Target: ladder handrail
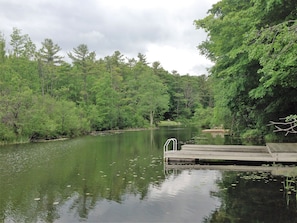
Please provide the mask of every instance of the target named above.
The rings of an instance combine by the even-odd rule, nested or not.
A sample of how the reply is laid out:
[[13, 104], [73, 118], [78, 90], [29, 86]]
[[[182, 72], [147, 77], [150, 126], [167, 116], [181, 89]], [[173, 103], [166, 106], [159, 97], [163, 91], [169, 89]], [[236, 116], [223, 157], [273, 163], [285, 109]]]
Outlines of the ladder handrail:
[[172, 149], [172, 151], [177, 151], [177, 139], [175, 138], [168, 138], [163, 147], [163, 157], [165, 162], [166, 162], [168, 161], [165, 156], [165, 154], [168, 150], [168, 147], [171, 142], [173, 142]]
[[173, 142], [172, 150], [175, 151], [177, 150], [177, 139], [175, 138], [168, 138], [163, 147], [164, 151], [164, 152], [168, 151], [168, 147], [171, 142]]

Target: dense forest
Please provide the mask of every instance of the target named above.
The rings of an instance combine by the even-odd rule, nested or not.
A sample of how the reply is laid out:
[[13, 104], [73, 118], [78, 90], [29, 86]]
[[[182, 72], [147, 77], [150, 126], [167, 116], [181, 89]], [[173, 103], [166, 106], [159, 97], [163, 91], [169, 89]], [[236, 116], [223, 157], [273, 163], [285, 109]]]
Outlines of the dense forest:
[[249, 138], [257, 137], [275, 140], [279, 135], [273, 134], [273, 126], [266, 125], [271, 121], [277, 121], [279, 118], [297, 114], [297, 2], [293, 0], [250, 0], [246, 1], [230, 0], [223, 0], [213, 5], [205, 18], [194, 21], [195, 28], [207, 31], [208, 38], [197, 47], [201, 53], [215, 63], [209, 71], [209, 75], [191, 76], [164, 70], [159, 62], [148, 63], [145, 56], [139, 52], [137, 58], [129, 58], [117, 51], [103, 58], [98, 58], [95, 52], [88, 49], [86, 43], [77, 46], [63, 58], [60, 46], [51, 39], [45, 38], [38, 50], [28, 34], [23, 34], [21, 29], [13, 28], [8, 41], [1, 32], [0, 34], [0, 142], [16, 142], [76, 136], [103, 130], [150, 127], [154, 126], [161, 120], [186, 121], [201, 127], [223, 126], [230, 129], [233, 134]]
[[275, 121], [287, 116], [297, 114], [297, 2], [293, 0], [250, 0], [246, 1], [230, 0], [222, 0], [212, 6], [205, 18], [195, 21], [196, 28], [205, 30], [208, 34], [208, 38], [198, 46], [200, 52], [213, 61], [215, 65], [211, 68], [210, 73], [213, 83], [215, 102], [213, 121], [219, 123], [224, 123], [236, 132], [246, 137], [265, 136], [267, 140], [275, 139], [275, 135], [270, 134], [273, 130], [273, 126], [267, 126], [270, 120]]
[[[213, 102], [211, 86], [211, 79], [205, 75], [197, 76], [181, 75], [174, 71], [170, 73], [162, 68], [161, 64], [157, 61], [149, 65], [144, 54], [139, 53], [137, 58], [127, 58], [118, 51], [114, 51], [113, 55], [102, 58], [97, 58], [95, 52], [89, 50], [87, 44], [81, 44], [68, 53], [66, 59], [61, 56], [61, 48], [51, 39], [45, 39], [38, 50], [28, 34], [23, 34], [21, 29], [14, 28], [7, 42], [3, 33], [0, 37], [0, 142], [24, 142], [39, 139], [49, 139], [87, 134], [94, 131], [131, 128], [139, 128], [155, 126], [160, 120], [191, 120], [198, 125], [209, 126]], [[203, 119], [196, 118], [203, 114]]]

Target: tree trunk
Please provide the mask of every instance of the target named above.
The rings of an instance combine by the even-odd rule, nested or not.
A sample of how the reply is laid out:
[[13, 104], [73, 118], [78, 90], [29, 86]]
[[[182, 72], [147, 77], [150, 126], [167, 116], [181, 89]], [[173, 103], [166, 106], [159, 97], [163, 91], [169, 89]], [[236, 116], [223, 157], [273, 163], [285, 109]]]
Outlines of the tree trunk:
[[152, 110], [150, 113], [150, 126], [153, 127], [154, 119], [154, 113]]

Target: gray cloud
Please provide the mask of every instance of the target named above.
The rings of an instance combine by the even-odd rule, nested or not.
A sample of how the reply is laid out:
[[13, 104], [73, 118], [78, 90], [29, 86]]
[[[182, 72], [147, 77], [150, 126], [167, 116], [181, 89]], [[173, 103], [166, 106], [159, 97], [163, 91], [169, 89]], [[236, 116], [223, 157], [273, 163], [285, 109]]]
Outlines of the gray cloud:
[[[180, 50], [184, 51], [189, 50], [188, 56], [196, 53], [198, 57], [202, 57], [196, 49], [197, 45], [207, 37], [202, 30], [196, 30], [193, 24], [193, 20], [205, 17], [207, 11], [216, 0], [200, 1], [191, 0], [185, 1], [181, 4], [181, 1], [157, 0], [144, 1], [130, 0], [123, 1], [119, 0], [100, 1], [98, 0], [84, 0], [86, 1], [72, 0], [61, 1], [59, 0], [29, 0], [25, 1], [11, 0], [1, 0], [0, 4], [1, 8], [0, 21], [1, 19], [0, 31], [4, 33], [8, 40], [13, 27], [21, 29], [24, 34], [28, 34], [35, 43], [39, 46], [42, 41], [46, 38], [50, 38], [62, 48], [64, 52], [68, 52], [82, 43], [87, 44], [91, 51], [95, 51], [100, 58], [111, 54], [117, 50], [129, 57], [136, 57], [139, 52], [144, 54], [157, 55], [159, 52], [149, 53], [149, 45], [155, 45], [154, 50], [163, 49], [165, 45], [176, 49], [176, 54], [179, 54]], [[194, 71], [199, 73], [198, 68], [204, 69], [208, 64], [200, 64], [207, 60], [198, 58], [197, 63], [189, 64], [182, 69], [176, 66], [176, 60], [170, 65], [168, 61], [164, 62], [164, 68], [170, 71], [174, 69], [179, 71], [181, 74]], [[163, 64], [160, 58], [156, 55], [156, 58], [150, 58], [150, 62], [159, 61]], [[182, 61], [185, 54], [180, 53]], [[165, 54], [166, 52], [159, 53]]]

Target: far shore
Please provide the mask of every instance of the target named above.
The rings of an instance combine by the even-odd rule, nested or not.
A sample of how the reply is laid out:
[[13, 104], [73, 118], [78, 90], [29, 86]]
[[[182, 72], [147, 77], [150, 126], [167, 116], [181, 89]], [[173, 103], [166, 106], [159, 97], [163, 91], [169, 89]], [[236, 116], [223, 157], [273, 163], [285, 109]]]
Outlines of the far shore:
[[[147, 128], [137, 128], [119, 129], [107, 130], [97, 131], [93, 131], [85, 135], [87, 135], [96, 136], [114, 134], [118, 134], [126, 132], [136, 131], [140, 131], [156, 129], [159, 127], [149, 127]], [[37, 143], [44, 142], [61, 141], [71, 139], [71, 137], [63, 137], [61, 136], [60, 138], [44, 139], [37, 139], [31, 140], [9, 143], [0, 143], [0, 146], [3, 145], [19, 144], [26, 143]], [[215, 128], [211, 129], [203, 129], [202, 132], [209, 133], [221, 133], [225, 134], [229, 133], [229, 129]], [[158, 124], [158, 126], [176, 126], [181, 125], [181, 123], [167, 120], [168, 121], [163, 121]]]
[[229, 129], [217, 128], [213, 128], [211, 129], [203, 129], [202, 132], [209, 133], [229, 133]]
[[[89, 133], [84, 135], [79, 135], [81, 136], [85, 136], [89, 135], [94, 136], [104, 135], [111, 134], [116, 134], [133, 131], [141, 131], [146, 130], [155, 129], [158, 127], [153, 127], [151, 128], [137, 128], [119, 129], [109, 130], [97, 131], [93, 131]], [[25, 140], [10, 142], [1, 142], [0, 140], [0, 146], [17, 144], [32, 143], [48, 142], [59, 141], [67, 140], [72, 138], [72, 137], [61, 137], [63, 136], [56, 138], [44, 138], [36, 139], [28, 140], [30, 139]], [[77, 137], [79, 137], [78, 135]]]
[[99, 135], [114, 134], [123, 133], [125, 132], [140, 131], [153, 129], [157, 129], [156, 127], [152, 127], [150, 128], [136, 128], [120, 129], [109, 130], [97, 131], [92, 131], [90, 134], [90, 135], [95, 136]]
[[57, 141], [61, 141], [71, 139], [67, 137], [62, 137], [60, 138], [46, 139], [39, 139], [28, 141], [31, 142], [46, 142]]

